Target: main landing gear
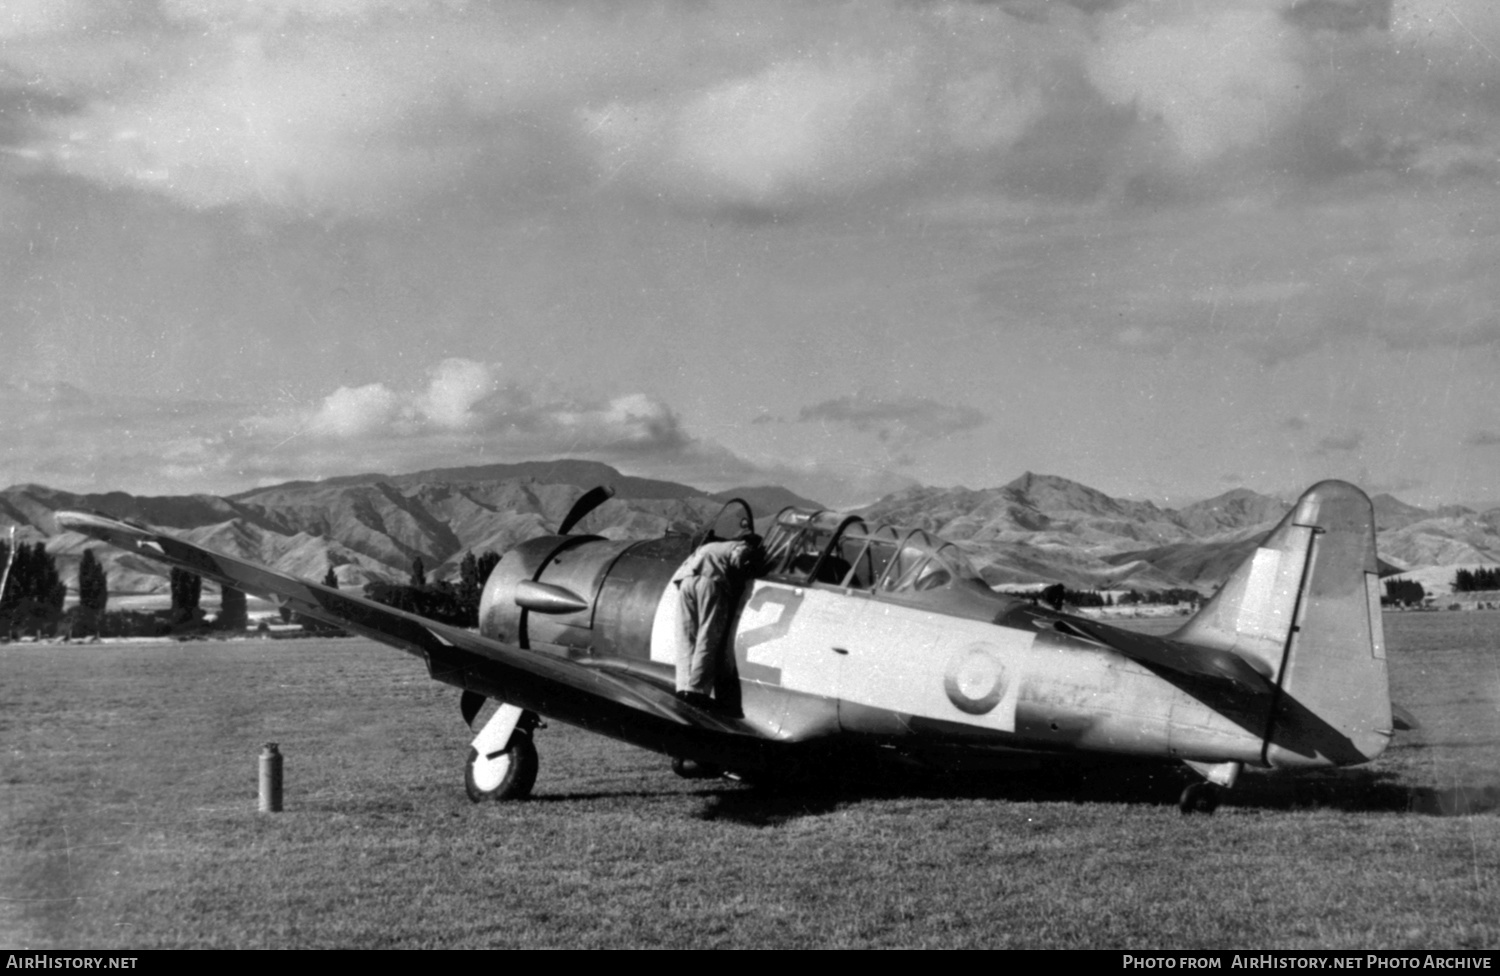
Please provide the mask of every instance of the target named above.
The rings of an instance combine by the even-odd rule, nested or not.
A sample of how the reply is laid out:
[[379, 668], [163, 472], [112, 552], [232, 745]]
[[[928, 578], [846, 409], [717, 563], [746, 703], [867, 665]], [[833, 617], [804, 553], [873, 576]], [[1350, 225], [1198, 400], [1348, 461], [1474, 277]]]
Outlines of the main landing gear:
[[1243, 763], [1236, 761], [1215, 763], [1185, 760], [1185, 764], [1204, 780], [1191, 783], [1183, 790], [1179, 799], [1178, 808], [1184, 816], [1195, 813], [1212, 814], [1220, 805], [1223, 791], [1233, 787], [1243, 769]]
[[[472, 802], [518, 800], [529, 796], [535, 783], [539, 768], [539, 760], [532, 733], [542, 724], [537, 714], [503, 703], [479, 731], [472, 743], [465, 769], [465, 789]], [[469, 711], [470, 702], [466, 700], [464, 706], [467, 718], [471, 720], [478, 710]]]
[[1178, 803], [1179, 810], [1184, 816], [1196, 813], [1211, 814], [1217, 809], [1221, 801], [1221, 790], [1217, 785], [1207, 782], [1197, 782], [1189, 785], [1183, 790]]
[[481, 756], [475, 748], [470, 749], [465, 771], [465, 787], [468, 797], [475, 803], [492, 800], [497, 801], [524, 799], [530, 795], [539, 771], [539, 757], [530, 733], [517, 730], [506, 749], [491, 756]]

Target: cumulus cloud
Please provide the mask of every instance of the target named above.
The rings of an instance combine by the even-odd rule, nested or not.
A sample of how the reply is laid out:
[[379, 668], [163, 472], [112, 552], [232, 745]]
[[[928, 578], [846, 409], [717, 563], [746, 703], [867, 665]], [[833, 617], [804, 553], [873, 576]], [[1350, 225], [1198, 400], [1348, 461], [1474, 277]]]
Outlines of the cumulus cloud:
[[[1002, 151], [1014, 144], [1044, 109], [1040, 86], [1018, 70], [1028, 59], [1000, 53], [998, 63], [970, 64], [961, 50], [950, 51], [958, 63], [946, 60], [930, 39], [910, 37], [895, 27], [891, 36], [878, 39], [868, 50], [832, 50], [820, 56], [777, 60], [752, 73], [730, 78], [702, 90], [634, 103], [614, 102], [583, 110], [582, 124], [597, 146], [597, 169], [610, 180], [622, 180], [722, 207], [781, 209], [817, 199], [839, 198], [898, 179], [960, 153]], [[878, 41], [895, 42], [895, 49], [881, 49]]]
[[148, 494], [203, 492], [229, 494], [259, 485], [375, 471], [396, 473], [470, 463], [573, 457], [610, 462], [633, 474], [672, 479], [713, 491], [748, 485], [780, 484], [832, 506], [861, 504], [914, 482], [886, 467], [840, 463], [824, 459], [751, 461], [716, 443], [690, 435], [671, 406], [641, 393], [591, 399], [503, 383], [497, 389], [498, 366], [450, 359], [432, 369], [427, 384], [405, 391], [377, 383], [339, 388], [306, 409], [255, 410], [251, 404], [229, 400], [170, 401], [161, 397], [90, 394], [64, 382], [0, 381], [0, 409], [6, 418], [7, 451], [0, 455], [0, 485], [33, 481], [76, 492], [122, 490]]
[[446, 359], [430, 371], [427, 386], [401, 393], [381, 383], [339, 388], [325, 397], [315, 409], [259, 418], [259, 422], [269, 428], [290, 428], [308, 436], [341, 439], [393, 435], [409, 436], [477, 427], [494, 418], [475, 408], [500, 389], [494, 368], [488, 364], [462, 359]]
[[475, 407], [484, 399], [498, 390], [499, 382], [494, 369], [487, 364], [463, 359], [452, 358], [442, 362], [433, 372], [429, 386], [419, 397], [416, 404], [417, 410], [437, 426], [450, 429], [464, 427], [475, 419]]
[[1169, 133], [1176, 151], [1189, 165], [1210, 161], [1233, 150], [1264, 144], [1303, 99], [1299, 43], [1295, 30], [1271, 5], [1222, 3], [1210, 5], [1132, 5], [1107, 20], [1099, 43], [1087, 60], [1088, 75], [1109, 102], [1133, 106], [1146, 121], [1159, 121]]
[[574, 449], [607, 451], [617, 456], [688, 451], [692, 448], [692, 439], [687, 436], [676, 413], [665, 404], [645, 394], [635, 393], [600, 402], [539, 403], [532, 416], [534, 424]]
[[1489, 447], [1500, 446], [1500, 432], [1492, 430], [1479, 430], [1471, 433], [1463, 440], [1464, 445], [1470, 447]]
[[376, 383], [354, 388], [341, 387], [326, 398], [311, 420], [312, 429], [339, 437], [351, 437], [382, 430], [398, 412], [399, 397], [383, 385]]
[[[385, 215], [429, 194], [450, 191], [461, 177], [496, 180], [513, 195], [523, 195], [558, 169], [553, 147], [539, 144], [565, 128], [543, 123], [552, 102], [595, 71], [588, 33], [560, 43], [549, 36], [552, 23], [535, 24], [533, 8], [482, 9], [446, 2], [295, 2], [278, 3], [180, 2], [163, 9], [176, 30], [161, 31], [161, 20], [142, 11], [107, 32], [62, 31], [8, 48], [3, 60], [37, 92], [67, 95], [75, 107], [43, 119], [22, 151], [66, 173], [110, 185], [158, 193], [193, 208], [240, 206], [275, 214]], [[569, 55], [585, 70], [565, 71]]]
[[451, 449], [457, 444], [488, 443], [503, 451], [540, 452], [580, 452], [613, 456], [668, 454], [693, 450], [694, 441], [684, 431], [676, 413], [664, 403], [641, 393], [594, 399], [535, 389], [516, 382], [503, 382], [500, 366], [452, 357], [430, 369], [425, 385], [401, 391], [380, 383], [338, 388], [312, 407], [261, 414], [248, 420], [249, 428], [269, 436], [317, 442], [322, 450], [365, 449], [399, 453], [406, 450]]
[[505, 183], [571, 179], [644, 190], [669, 203], [779, 209], [839, 198], [900, 179], [959, 154], [1004, 151], [1042, 114], [1057, 35], [990, 9], [959, 7], [938, 11], [875, 5], [854, 16], [793, 5], [765, 7], [754, 19], [728, 18], [694, 4], [635, 14], [585, 3], [560, 19], [547, 8], [390, 0], [385, 2], [180, 0], [162, 8], [183, 30], [162, 34], [157, 18], [116, 16], [111, 42], [76, 28], [60, 13], [38, 11], [22, 39], [45, 38], [7, 51], [6, 61], [40, 91], [67, 93], [79, 107], [46, 119], [24, 151], [72, 175], [161, 194], [193, 207], [236, 205], [299, 212], [378, 213], [476, 176]]
[[665, 473], [679, 471], [710, 479], [758, 470], [722, 447], [690, 437], [672, 408], [641, 393], [594, 400], [499, 383], [497, 366], [452, 359], [435, 366], [424, 385], [404, 390], [377, 383], [338, 388], [307, 408], [257, 410], [247, 403], [88, 394], [66, 383], [0, 383], [0, 406], [7, 419], [7, 460], [25, 469], [0, 464], [0, 480], [47, 480], [55, 486], [81, 490], [126, 489], [136, 491], [213, 490], [230, 492], [274, 480], [321, 477], [372, 470], [402, 471], [449, 465], [474, 457], [512, 460], [571, 456], [632, 463]]
[[476, 150], [462, 139], [422, 130], [424, 114], [441, 112], [441, 92], [414, 90], [354, 44], [332, 38], [292, 57], [276, 49], [277, 43], [254, 35], [218, 37], [213, 45], [187, 56], [194, 62], [168, 85], [109, 97], [92, 97], [83, 111], [49, 126], [53, 137], [36, 147], [63, 171], [104, 183], [158, 192], [195, 208], [239, 204], [278, 209], [359, 213], [390, 208], [405, 196], [401, 189], [452, 176]]
[[[600, 168], [613, 176], [629, 165], [629, 177], [655, 186], [689, 178], [704, 197], [735, 205], [768, 207], [791, 197], [827, 190], [844, 191], [881, 178], [908, 155], [899, 144], [907, 128], [896, 125], [903, 66], [857, 59], [842, 64], [778, 63], [753, 76], [726, 81], [676, 105], [612, 103], [584, 113], [583, 123], [600, 144]], [[856, 161], [854, 157], [881, 133], [898, 143]]]

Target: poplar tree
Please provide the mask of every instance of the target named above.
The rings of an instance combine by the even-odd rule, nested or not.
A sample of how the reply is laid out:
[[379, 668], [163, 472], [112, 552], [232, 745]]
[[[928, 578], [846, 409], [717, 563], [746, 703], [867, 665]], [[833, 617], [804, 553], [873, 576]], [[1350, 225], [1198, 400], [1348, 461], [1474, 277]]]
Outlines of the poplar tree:
[[246, 595], [243, 591], [233, 587], [223, 586], [221, 594], [221, 606], [217, 624], [220, 629], [243, 631], [248, 620]]
[[42, 542], [32, 544], [22, 544], [16, 547], [4, 593], [0, 598], [0, 610], [4, 616], [7, 628], [12, 629], [16, 626], [41, 628], [56, 621], [61, 614], [67, 591], [58, 571], [53, 556], [47, 552]]
[[478, 578], [481, 590], [497, 565], [501, 560], [501, 556], [492, 550], [486, 550], [478, 559]]
[[108, 593], [107, 575], [102, 565], [95, 557], [91, 549], [86, 549], [80, 562], [78, 576], [79, 601], [81, 606], [95, 616], [102, 614], [107, 605]]
[[201, 596], [202, 578], [196, 574], [174, 567], [170, 573], [170, 581], [173, 618], [179, 622], [187, 622], [196, 618]]

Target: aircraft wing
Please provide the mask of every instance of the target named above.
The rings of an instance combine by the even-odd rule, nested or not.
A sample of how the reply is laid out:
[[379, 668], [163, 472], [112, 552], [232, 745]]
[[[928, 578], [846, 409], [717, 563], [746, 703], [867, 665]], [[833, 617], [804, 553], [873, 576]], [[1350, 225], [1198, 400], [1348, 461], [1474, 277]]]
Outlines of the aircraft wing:
[[493, 639], [218, 552], [133, 524], [95, 513], [58, 512], [55, 519], [60, 526], [261, 597], [302, 614], [404, 650], [423, 659], [433, 679], [537, 712], [541, 715], [665, 753], [746, 771], [772, 768], [773, 752], [785, 747], [742, 720], [710, 714], [678, 700], [670, 690], [614, 672]]

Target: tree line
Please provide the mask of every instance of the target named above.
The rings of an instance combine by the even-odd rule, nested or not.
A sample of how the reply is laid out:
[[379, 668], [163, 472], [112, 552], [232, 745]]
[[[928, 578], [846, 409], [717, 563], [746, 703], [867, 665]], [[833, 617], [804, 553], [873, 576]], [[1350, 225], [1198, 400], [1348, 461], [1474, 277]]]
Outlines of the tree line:
[[108, 611], [108, 581], [106, 571], [91, 549], [84, 550], [79, 564], [77, 580], [79, 602], [64, 612], [67, 591], [54, 557], [41, 542], [17, 546], [12, 560], [8, 544], [0, 541], [0, 567], [10, 565], [0, 603], [0, 636], [12, 639], [22, 635], [86, 637], [165, 636], [186, 631], [243, 629], [247, 621], [246, 594], [231, 587], [223, 587], [220, 612], [210, 626], [200, 606], [202, 577], [180, 569], [170, 570], [171, 607], [164, 611]]
[[0, 627], [5, 635], [13, 638], [17, 633], [40, 632], [53, 626], [62, 613], [67, 591], [51, 554], [47, 553], [43, 543], [21, 543], [12, 553], [10, 543], [0, 542], [0, 573], [5, 573], [4, 593], [0, 593]]
[[1384, 605], [1407, 606], [1417, 606], [1422, 604], [1426, 596], [1426, 591], [1422, 584], [1416, 580], [1398, 579], [1387, 579], [1384, 584], [1385, 591]]
[[[211, 623], [200, 606], [203, 578], [189, 571], [173, 568], [169, 574], [170, 608], [164, 611], [108, 611], [108, 582], [106, 570], [90, 548], [83, 551], [77, 577], [79, 603], [64, 613], [67, 590], [53, 557], [42, 542], [19, 544], [12, 555], [9, 543], [0, 539], [0, 573], [9, 567], [0, 601], [0, 637], [12, 639], [25, 634], [40, 636], [161, 636], [200, 631], [243, 631], [248, 621], [246, 594], [234, 587], [223, 586], [219, 613]], [[365, 586], [365, 595], [379, 602], [457, 626], [477, 627], [479, 606], [484, 584], [501, 557], [491, 550], [478, 556], [468, 551], [461, 562], [458, 582], [429, 582], [420, 556], [414, 561], [408, 584], [372, 582]], [[326, 632], [336, 629], [316, 621], [301, 620], [305, 629]], [[334, 568], [330, 565], [322, 583], [336, 589], [339, 585]], [[294, 615], [285, 610], [282, 617], [290, 621]]]
[[1473, 570], [1459, 569], [1456, 574], [1453, 584], [1454, 592], [1470, 592], [1500, 589], [1500, 567], [1474, 569]]
[[456, 584], [448, 581], [428, 582], [424, 562], [419, 555], [413, 561], [408, 582], [403, 584], [374, 581], [366, 584], [364, 591], [367, 597], [383, 604], [441, 622], [464, 627], [474, 628], [479, 626], [479, 607], [485, 582], [502, 557], [492, 551], [486, 551], [477, 557], [469, 550], [461, 561], [459, 579]]
[[1140, 591], [1131, 589], [1119, 594], [1089, 590], [1072, 590], [1057, 582], [1039, 591], [1024, 594], [1034, 603], [1045, 603], [1060, 611], [1065, 606], [1080, 608], [1094, 608], [1143, 605], [1161, 605], [1174, 606], [1184, 604], [1195, 606], [1204, 599], [1199, 591], [1189, 588], [1174, 588]]

